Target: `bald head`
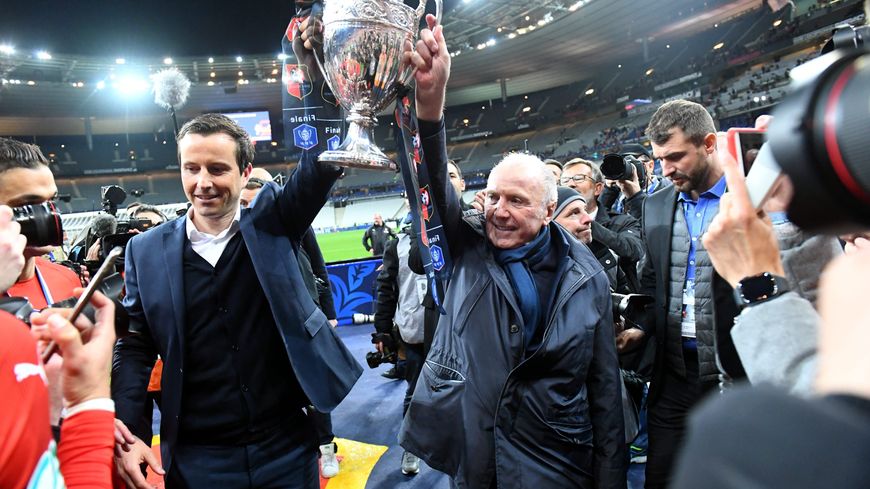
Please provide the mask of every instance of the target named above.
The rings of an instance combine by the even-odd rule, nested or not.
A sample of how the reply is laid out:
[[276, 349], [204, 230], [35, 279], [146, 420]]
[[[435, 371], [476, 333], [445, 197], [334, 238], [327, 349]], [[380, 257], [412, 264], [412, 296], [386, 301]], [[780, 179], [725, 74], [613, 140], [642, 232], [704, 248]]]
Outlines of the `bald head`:
[[250, 177], [253, 178], [257, 178], [268, 182], [273, 180], [272, 175], [264, 168], [257, 167], [253, 168]]
[[245, 188], [242, 189], [240, 195], [240, 203], [242, 207], [249, 207], [264, 185], [272, 180], [272, 176], [268, 171], [263, 168], [253, 168]]

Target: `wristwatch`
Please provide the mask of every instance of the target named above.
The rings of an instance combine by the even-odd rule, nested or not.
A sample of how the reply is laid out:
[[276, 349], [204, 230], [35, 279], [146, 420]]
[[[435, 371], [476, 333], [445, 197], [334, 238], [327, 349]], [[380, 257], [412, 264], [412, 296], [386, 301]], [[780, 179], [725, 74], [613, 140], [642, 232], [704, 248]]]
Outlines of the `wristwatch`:
[[763, 302], [788, 292], [790, 289], [787, 278], [766, 272], [761, 274], [744, 278], [738, 284], [734, 291], [735, 300], [740, 307], [745, 307]]

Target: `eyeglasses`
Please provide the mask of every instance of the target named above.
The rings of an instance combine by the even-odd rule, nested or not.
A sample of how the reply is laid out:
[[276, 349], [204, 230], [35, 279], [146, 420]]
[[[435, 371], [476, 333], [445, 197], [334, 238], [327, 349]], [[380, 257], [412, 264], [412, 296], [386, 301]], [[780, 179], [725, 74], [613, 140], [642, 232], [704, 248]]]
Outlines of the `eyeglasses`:
[[563, 176], [560, 180], [561, 185], [567, 185], [570, 181], [574, 181], [576, 183], [581, 183], [587, 180], [594, 181], [592, 182], [596, 181], [590, 176], [582, 174], [572, 176], [568, 177]]

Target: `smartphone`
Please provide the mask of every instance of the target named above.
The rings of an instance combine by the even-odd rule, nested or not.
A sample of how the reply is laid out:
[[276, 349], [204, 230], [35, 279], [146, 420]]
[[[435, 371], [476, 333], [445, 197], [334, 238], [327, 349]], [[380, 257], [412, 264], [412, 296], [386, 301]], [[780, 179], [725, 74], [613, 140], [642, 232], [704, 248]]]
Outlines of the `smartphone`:
[[[73, 309], [68, 321], [73, 324], [89, 302], [94, 293], [100, 286], [105, 278], [114, 271], [114, 264], [116, 260], [123, 252], [122, 247], [115, 247], [110, 251], [105, 260], [98, 270], [74, 305]], [[45, 364], [57, 350], [57, 346], [53, 340], [47, 346], [43, 352], [42, 360]], [[83, 335], [86, 331], [80, 331]]]
[[756, 157], [751, 165], [751, 169], [746, 176], [745, 182], [747, 187], [749, 196], [754, 209], [760, 210], [772, 193], [777, 183], [782, 175], [782, 171], [771, 150], [769, 144], [765, 143], [760, 148]]
[[728, 151], [735, 159], [744, 171], [744, 176], [748, 175], [765, 140], [765, 130], [752, 128], [732, 128], [727, 131], [727, 145]]

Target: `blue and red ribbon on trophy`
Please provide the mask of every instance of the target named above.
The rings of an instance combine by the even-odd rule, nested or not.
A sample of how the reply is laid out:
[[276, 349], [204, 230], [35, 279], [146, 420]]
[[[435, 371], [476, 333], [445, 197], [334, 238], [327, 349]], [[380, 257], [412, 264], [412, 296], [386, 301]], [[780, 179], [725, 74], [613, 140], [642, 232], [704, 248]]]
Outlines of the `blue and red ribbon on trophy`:
[[289, 151], [287, 156], [291, 159], [296, 159], [294, 153], [302, 151], [333, 149], [340, 143], [344, 130], [344, 123], [339, 105], [313, 60], [314, 52], [301, 47], [300, 28], [305, 19], [319, 16], [322, 11], [321, 1], [295, 0], [295, 13], [282, 38], [283, 65], [282, 76], [282, 109], [285, 132], [285, 143], [288, 149], [297, 148], [297, 152]]
[[406, 88], [397, 99], [396, 117], [401, 137], [397, 139], [399, 164], [407, 194], [415, 233], [419, 237], [420, 253], [433, 298], [441, 313], [445, 314], [442, 304], [445, 286], [452, 272], [452, 263], [444, 229], [429, 189], [430, 181], [429, 171], [420, 142], [417, 121], [411, 98]]

